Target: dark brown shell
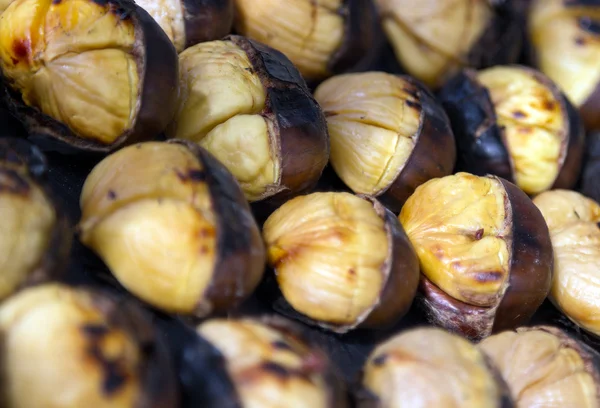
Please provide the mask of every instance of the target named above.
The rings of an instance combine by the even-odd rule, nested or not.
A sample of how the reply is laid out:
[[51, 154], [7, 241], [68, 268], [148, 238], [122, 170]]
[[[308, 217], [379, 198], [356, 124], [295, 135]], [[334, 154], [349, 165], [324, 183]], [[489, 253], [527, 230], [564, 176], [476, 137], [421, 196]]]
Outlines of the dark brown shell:
[[185, 29], [185, 49], [199, 43], [209, 41], [220, 39], [230, 33], [233, 25], [234, 8], [234, 4], [233, 0], [181, 0], [183, 10]]
[[596, 130], [600, 130], [600, 82], [596, 87], [592, 93], [580, 108], [580, 112], [584, 122], [587, 129], [592, 131]]
[[584, 163], [584, 167], [582, 175], [580, 192], [585, 195], [593, 199], [597, 202], [600, 202], [600, 132], [589, 134], [586, 141], [586, 155]]

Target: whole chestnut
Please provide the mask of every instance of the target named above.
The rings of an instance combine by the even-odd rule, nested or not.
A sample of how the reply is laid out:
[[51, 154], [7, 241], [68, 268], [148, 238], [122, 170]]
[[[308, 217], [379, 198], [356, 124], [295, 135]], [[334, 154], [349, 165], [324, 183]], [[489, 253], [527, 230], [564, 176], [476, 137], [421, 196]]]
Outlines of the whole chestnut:
[[155, 21], [142, 9], [129, 0], [16, 0], [0, 15], [0, 67], [6, 87], [2, 92], [9, 109], [23, 122], [32, 140], [47, 149], [69, 152], [82, 150], [107, 152], [131, 143], [156, 137], [164, 130], [175, 112], [177, 93], [177, 54], [167, 36]]
[[579, 114], [552, 81], [538, 71], [522, 66], [499, 66], [480, 71], [464, 70], [447, 84], [441, 92], [441, 98], [450, 118], [457, 144], [459, 169], [479, 175], [493, 174], [513, 182], [528, 194], [533, 195], [552, 188], [572, 188], [578, 180], [581, 170], [585, 134]]
[[417, 289], [419, 273], [418, 262], [413, 249], [396, 217], [374, 199], [360, 197], [344, 192], [321, 192], [297, 197], [287, 202], [269, 216], [263, 227], [263, 236], [266, 244], [269, 264], [273, 267], [278, 285], [284, 299], [297, 313], [296, 319], [339, 333], [344, 333], [357, 327], [381, 327], [390, 326], [401, 318], [410, 308]]
[[325, 118], [298, 71], [284, 55], [272, 48], [240, 36], [230, 36], [221, 41], [206, 42], [189, 48], [180, 54], [180, 86], [179, 109], [167, 132], [168, 137], [194, 141], [209, 151], [229, 169], [238, 180], [248, 200], [256, 201], [275, 196], [291, 196], [313, 186], [319, 178], [329, 158], [329, 142]]
[[356, 193], [375, 197], [393, 211], [397, 212], [417, 186], [432, 178], [450, 175], [454, 167], [456, 156], [455, 143], [449, 121], [443, 109], [432, 94], [419, 82], [407, 76], [396, 76], [381, 72], [370, 72], [335, 76], [322, 83], [315, 91], [315, 96], [326, 116], [330, 137], [331, 149], [330, 162], [337, 175]]
[[79, 226], [80, 240], [100, 256], [122, 285], [144, 301], [165, 311], [202, 317], [212, 312], [222, 312], [234, 307], [252, 293], [262, 276], [265, 263], [265, 253], [259, 230], [241, 190], [232, 175], [209, 153], [193, 143], [175, 140], [168, 142], [148, 142], [126, 147], [102, 160], [87, 177], [81, 195], [82, 216]]
[[549, 293], [552, 279], [553, 253], [548, 228], [541, 213], [528, 197], [513, 184], [495, 176], [481, 177], [466, 173], [458, 173], [454, 175], [431, 180], [417, 188], [402, 209], [399, 218], [418, 255], [422, 274], [419, 300], [430, 322], [473, 339], [483, 338], [494, 332], [516, 327], [527, 322]]

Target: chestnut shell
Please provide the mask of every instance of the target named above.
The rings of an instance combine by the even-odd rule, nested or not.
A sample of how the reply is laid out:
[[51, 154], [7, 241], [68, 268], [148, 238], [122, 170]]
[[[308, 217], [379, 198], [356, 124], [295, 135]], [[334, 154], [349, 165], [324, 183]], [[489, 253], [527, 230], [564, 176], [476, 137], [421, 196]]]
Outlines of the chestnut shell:
[[198, 43], [219, 39], [230, 33], [233, 24], [234, 10], [234, 0], [181, 0], [182, 4], [184, 20], [186, 41], [185, 49]]
[[600, 183], [598, 182], [600, 179], [600, 131], [587, 136], [586, 143], [586, 155], [584, 163], [584, 167], [582, 175], [580, 192], [585, 195], [593, 199], [597, 202], [600, 202]]

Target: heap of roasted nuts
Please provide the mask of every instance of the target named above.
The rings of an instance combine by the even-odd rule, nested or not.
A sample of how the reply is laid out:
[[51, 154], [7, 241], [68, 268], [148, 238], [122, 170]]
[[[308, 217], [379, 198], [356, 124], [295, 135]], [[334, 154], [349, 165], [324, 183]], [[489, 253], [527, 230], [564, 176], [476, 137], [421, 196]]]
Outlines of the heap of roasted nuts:
[[66, 0], [0, 0], [0, 408], [350, 408], [600, 408], [600, 50], [600, 0]]

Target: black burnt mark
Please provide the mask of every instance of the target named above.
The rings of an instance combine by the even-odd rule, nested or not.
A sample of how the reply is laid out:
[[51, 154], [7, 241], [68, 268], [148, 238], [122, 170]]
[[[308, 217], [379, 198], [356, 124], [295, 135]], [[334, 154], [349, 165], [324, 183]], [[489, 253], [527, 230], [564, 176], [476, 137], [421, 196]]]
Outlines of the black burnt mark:
[[600, 222], [596, 222], [598, 223], [596, 224], [599, 229], [600, 227]]
[[600, 22], [599, 20], [595, 20], [589, 17], [582, 17], [578, 19], [578, 24], [581, 29], [591, 34], [598, 35], [600, 35]]
[[581, 219], [581, 218], [577, 211], [575, 210], [573, 211], [575, 216], [579, 219]]
[[382, 354], [374, 358], [372, 362], [374, 366], [378, 367], [383, 366], [386, 362], [388, 358], [388, 355], [386, 354]]
[[326, 117], [331, 117], [339, 115], [339, 113], [335, 111], [325, 111], [323, 112], [325, 117], [328, 118]]
[[479, 272], [474, 275], [474, 279], [478, 282], [482, 283], [495, 282], [499, 281], [503, 278], [504, 274], [502, 271], [487, 271], [485, 272]]
[[484, 229], [482, 228], [476, 231], [474, 235], [475, 240], [481, 240], [483, 237], [484, 233]]
[[30, 186], [27, 180], [26, 180], [16, 171], [12, 169], [4, 169], [0, 168], [0, 192], [7, 192], [19, 195], [27, 195], [30, 190]]
[[86, 324], [81, 327], [81, 331], [89, 338], [94, 339], [101, 338], [108, 334], [109, 330], [110, 330], [107, 326], [103, 325], [95, 324]]
[[177, 177], [184, 183], [189, 181], [194, 182], [202, 182], [206, 181], [207, 177], [206, 173], [203, 170], [191, 169], [184, 173], [183, 173], [178, 170], [176, 170]]
[[52, 0], [52, 4], [56, 5], [60, 4], [62, 0]]
[[421, 108], [422, 107], [420, 103], [409, 100], [406, 100], [406, 104], [410, 107], [415, 109], [420, 110]]
[[292, 350], [291, 346], [287, 343], [285, 341], [279, 340], [277, 340], [271, 343], [271, 344], [274, 349], [281, 350]]
[[404, 87], [403, 90], [405, 92], [409, 95], [416, 99], [418, 99], [418, 92], [417, 88], [409, 87]]
[[357, 275], [356, 274], [356, 273], [355, 269], [352, 268], [348, 270], [348, 275], [353, 276]]
[[245, 71], [249, 72], [250, 74], [254, 74], [255, 72], [253, 68], [249, 67], [248, 67], [244, 69], [246, 70]]
[[586, 42], [585, 38], [581, 37], [576, 37], [575, 40], [575, 44], [581, 46], [585, 45], [586, 43]]
[[512, 116], [517, 119], [521, 119], [526, 118], [527, 115], [523, 112], [519, 110], [515, 110], [517, 111], [512, 112]]
[[288, 369], [284, 367], [279, 364], [272, 362], [267, 362], [262, 365], [263, 370], [273, 374], [278, 377], [282, 379], [286, 379], [287, 378], [292, 374]]
[[108, 198], [111, 200], [115, 200], [117, 197], [116, 193], [112, 190], [109, 190], [108, 193]]

